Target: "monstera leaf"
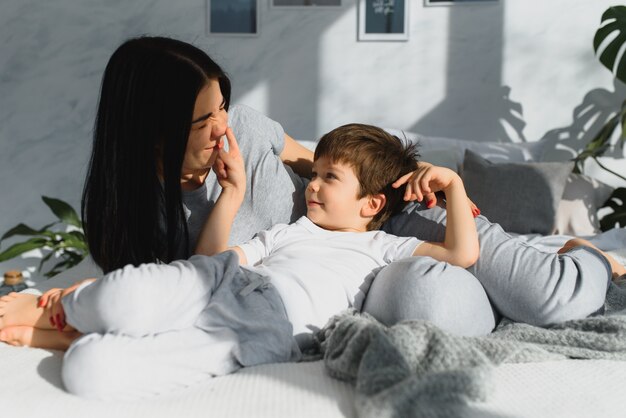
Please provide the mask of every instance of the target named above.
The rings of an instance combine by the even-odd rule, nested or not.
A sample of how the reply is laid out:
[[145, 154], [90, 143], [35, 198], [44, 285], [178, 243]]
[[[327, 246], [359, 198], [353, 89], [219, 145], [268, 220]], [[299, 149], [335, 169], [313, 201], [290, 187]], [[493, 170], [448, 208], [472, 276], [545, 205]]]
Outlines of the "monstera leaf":
[[[626, 55], [623, 51], [626, 41], [626, 6], [614, 6], [609, 8], [603, 13], [600, 26], [595, 34], [593, 42], [594, 49], [601, 63], [611, 71], [618, 80], [626, 83]], [[574, 159], [576, 164], [573, 172], [582, 173], [585, 161], [589, 158], [593, 159], [601, 168], [626, 181], [624, 176], [604, 166], [598, 159], [612, 147], [611, 141], [617, 128], [622, 132], [614, 146], [623, 149], [626, 142], [626, 99], [622, 104], [621, 109], [616, 109], [614, 114], [605, 122], [603, 127]], [[625, 211], [622, 206], [621, 211]]]
[[[614, 6], [609, 8], [603, 13], [601, 26], [596, 32], [593, 42], [595, 52], [604, 66], [611, 70], [615, 77], [621, 81], [626, 83], [626, 54], [621, 54], [618, 61], [618, 54], [621, 48], [626, 42], [626, 6]], [[598, 49], [602, 46], [601, 50]]]
[[620, 188], [622, 187], [616, 189], [604, 204], [603, 207], [610, 207], [613, 211], [611, 213], [603, 217], [600, 221], [601, 230], [604, 231], [608, 230], [617, 226], [626, 227], [626, 188]]

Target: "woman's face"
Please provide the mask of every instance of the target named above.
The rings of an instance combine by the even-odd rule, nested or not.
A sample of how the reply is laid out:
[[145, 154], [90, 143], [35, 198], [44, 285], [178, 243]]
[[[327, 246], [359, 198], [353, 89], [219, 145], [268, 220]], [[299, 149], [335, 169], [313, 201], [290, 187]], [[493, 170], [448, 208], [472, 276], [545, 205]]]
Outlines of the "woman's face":
[[227, 126], [228, 118], [223, 97], [217, 80], [212, 80], [199, 92], [195, 103], [190, 133], [183, 162], [182, 173], [184, 175], [203, 173], [210, 169], [218, 155], [217, 147], [225, 133]]

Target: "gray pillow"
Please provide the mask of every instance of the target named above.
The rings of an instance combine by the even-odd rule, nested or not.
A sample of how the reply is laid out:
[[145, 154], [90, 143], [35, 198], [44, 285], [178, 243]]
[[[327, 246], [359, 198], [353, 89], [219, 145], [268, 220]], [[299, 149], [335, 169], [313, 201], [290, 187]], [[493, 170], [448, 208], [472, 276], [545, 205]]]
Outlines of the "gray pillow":
[[468, 196], [474, 201], [483, 214], [491, 221], [500, 224], [506, 231], [525, 234], [536, 233], [546, 235], [554, 232], [557, 212], [564, 189], [566, 180], [573, 167], [573, 162], [492, 163], [470, 150], [466, 150], [462, 170], [462, 176]]

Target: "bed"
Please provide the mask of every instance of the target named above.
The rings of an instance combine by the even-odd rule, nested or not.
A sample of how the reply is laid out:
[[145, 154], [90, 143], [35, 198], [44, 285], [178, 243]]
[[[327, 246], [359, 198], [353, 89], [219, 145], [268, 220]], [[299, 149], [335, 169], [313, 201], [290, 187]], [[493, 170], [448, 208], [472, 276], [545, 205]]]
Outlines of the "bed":
[[[363, 406], [363, 395], [353, 381], [330, 377], [328, 359], [313, 358], [301, 363], [271, 364], [245, 368], [232, 375], [209, 379], [202, 383], [161, 397], [130, 402], [89, 401], [69, 395], [63, 391], [60, 376], [62, 353], [48, 350], [12, 347], [0, 343], [0, 368], [2, 375], [0, 394], [2, 417], [127, 417], [212, 416], [229, 418], [248, 417], [328, 417], [384, 416], [385, 411]], [[462, 402], [443, 396], [440, 409], [421, 408], [418, 401], [409, 413], [395, 416], [539, 417], [626, 417], [626, 408], [620, 400], [626, 381], [626, 361], [610, 359], [570, 360], [545, 358], [540, 361], [501, 363], [490, 369], [489, 378], [480, 397], [464, 398]], [[599, 234], [597, 213], [598, 207], [612, 189], [589, 178], [570, 175], [571, 167], [562, 169], [561, 186], [548, 185], [548, 195], [555, 198], [545, 204], [553, 219], [549, 231], [520, 233], [529, 243], [554, 252], [573, 234], [589, 237], [596, 245], [626, 264], [626, 228], [615, 228]], [[484, 169], [491, 171], [498, 169], [491, 164], [517, 164], [524, 166], [541, 160], [541, 144], [505, 144], [475, 143], [444, 138], [426, 138], [413, 134], [389, 130], [412, 140], [420, 140], [423, 159], [461, 171], [468, 153], [467, 149], [489, 160]], [[40, 282], [30, 293], [71, 283], [79, 278], [92, 276], [98, 272], [87, 258], [79, 265], [50, 280]], [[425, 388], [428, 393], [446, 392], [436, 386]]]

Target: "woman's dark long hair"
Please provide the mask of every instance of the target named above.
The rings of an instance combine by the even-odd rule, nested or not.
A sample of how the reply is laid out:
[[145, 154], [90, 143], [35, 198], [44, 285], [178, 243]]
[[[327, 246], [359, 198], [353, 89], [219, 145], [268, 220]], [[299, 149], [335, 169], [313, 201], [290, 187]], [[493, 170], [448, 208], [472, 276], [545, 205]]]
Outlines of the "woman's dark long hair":
[[230, 97], [230, 81], [222, 69], [203, 51], [185, 42], [159, 37], [142, 37], [127, 41], [114, 52], [107, 65], [103, 78], [93, 137], [93, 147], [82, 198], [81, 210], [90, 252], [94, 260], [105, 273], [128, 264], [138, 265], [142, 263], [173, 260], [180, 245], [188, 246], [188, 231], [182, 204], [181, 172], [197, 95], [210, 79], [218, 80], [227, 110]]

